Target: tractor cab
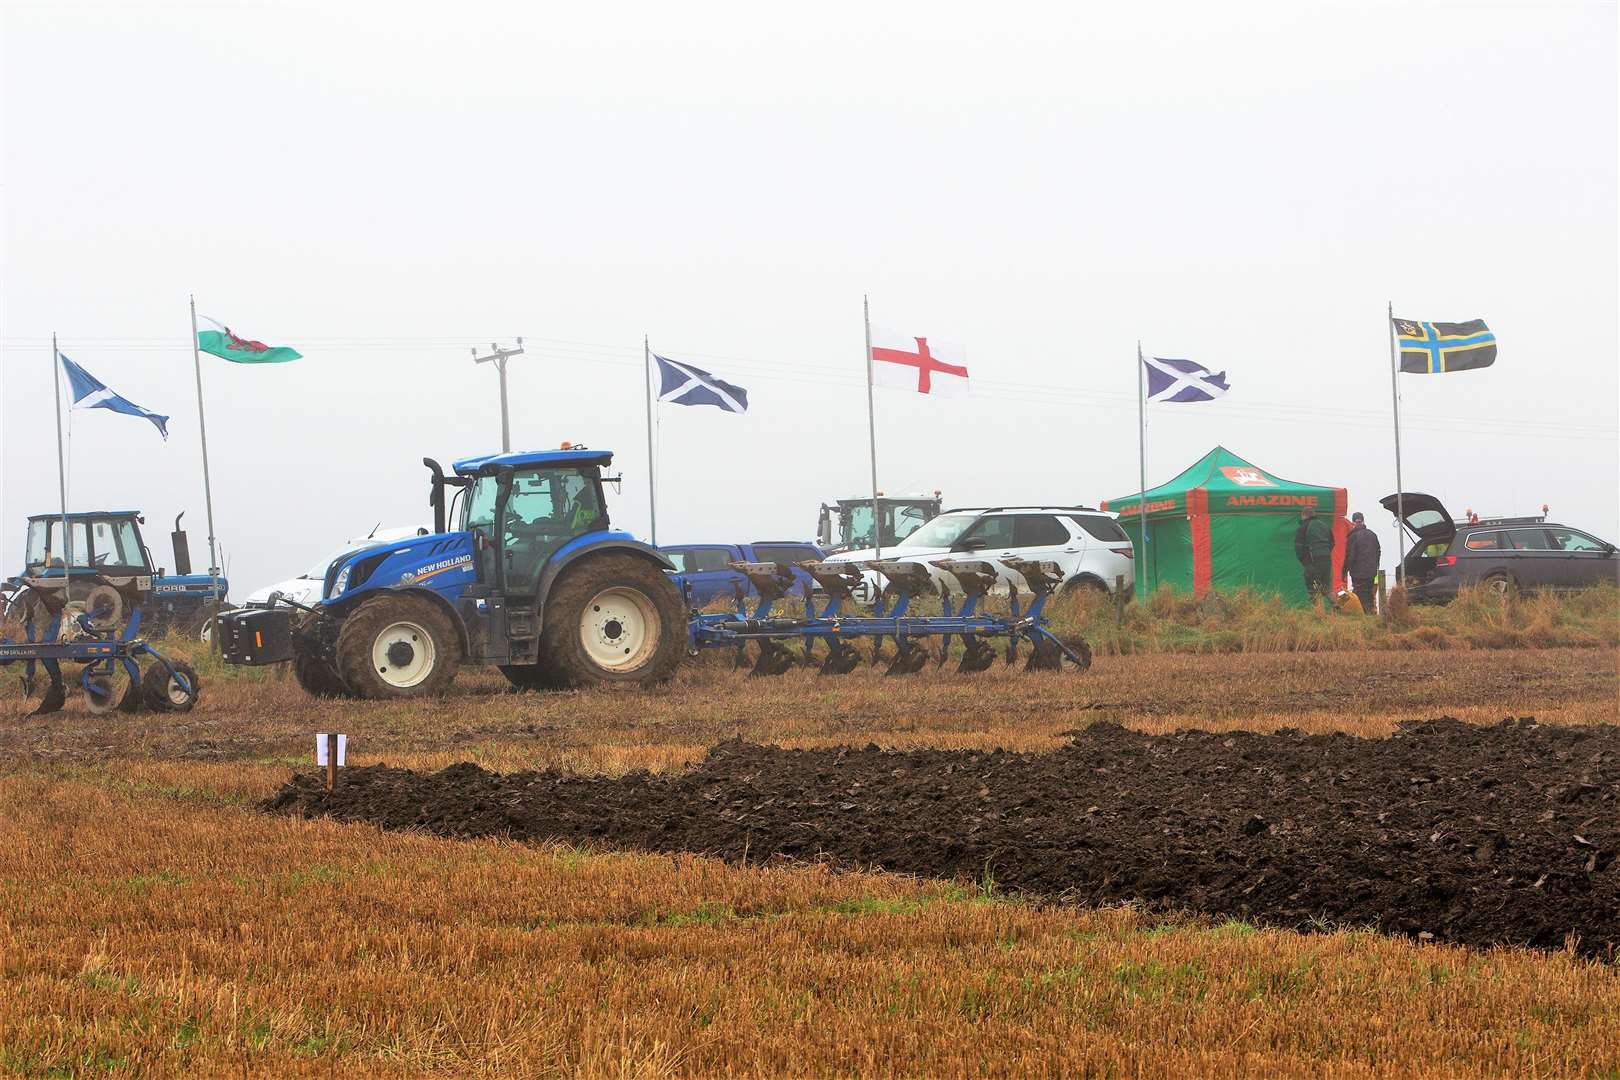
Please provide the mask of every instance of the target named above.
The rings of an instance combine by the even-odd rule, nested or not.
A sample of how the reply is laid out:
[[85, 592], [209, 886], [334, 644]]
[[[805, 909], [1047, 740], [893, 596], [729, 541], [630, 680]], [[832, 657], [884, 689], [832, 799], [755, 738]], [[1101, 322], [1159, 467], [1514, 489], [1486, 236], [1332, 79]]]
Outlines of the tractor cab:
[[890, 548], [938, 515], [942, 508], [941, 492], [936, 491], [930, 496], [878, 496], [874, 515], [874, 500], [870, 498], [838, 500], [835, 504], [822, 504], [817, 529], [818, 544], [829, 554], [856, 549], [877, 547]]
[[[537, 453], [496, 455], [459, 461], [452, 467], [465, 488], [460, 503], [460, 529], [471, 536], [476, 558], [476, 580], [498, 593], [518, 597], [536, 594], [543, 569], [559, 550], [586, 535], [610, 530], [600, 470], [612, 462], [610, 453], [573, 449]], [[435, 484], [452, 482], [435, 476]]]
[[153, 566], [140, 532], [141, 516], [133, 511], [98, 511], [29, 517], [22, 580], [35, 589], [67, 591], [74, 595], [100, 582], [144, 593], [150, 589]]
[[81, 602], [98, 585], [110, 586], [120, 593], [127, 609], [142, 603], [147, 632], [178, 631], [188, 636], [209, 631], [215, 597], [224, 597], [229, 585], [218, 573], [192, 574], [187, 539], [178, 515], [171, 536], [175, 562], [173, 574], [155, 565], [141, 533], [144, 517], [136, 511], [93, 511], [30, 516], [28, 523], [24, 571], [14, 582], [16, 590], [32, 589], [37, 597]]

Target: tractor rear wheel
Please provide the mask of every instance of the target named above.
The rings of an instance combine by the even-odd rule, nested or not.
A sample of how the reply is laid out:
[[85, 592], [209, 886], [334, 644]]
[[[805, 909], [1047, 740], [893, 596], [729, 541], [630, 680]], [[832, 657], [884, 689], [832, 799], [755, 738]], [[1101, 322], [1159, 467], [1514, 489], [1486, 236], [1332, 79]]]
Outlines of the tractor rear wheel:
[[542, 667], [554, 673], [560, 686], [575, 687], [622, 684], [651, 685], [670, 679], [686, 649], [686, 620], [680, 595], [665, 573], [650, 561], [630, 554], [604, 554], [588, 556], [565, 572], [545, 600], [541, 647]]
[[433, 696], [443, 693], [454, 679], [461, 657], [460, 643], [448, 616], [430, 598], [396, 594], [379, 596], [365, 602], [344, 620], [336, 641], [338, 675], [351, 692], [370, 699], [395, 699]]

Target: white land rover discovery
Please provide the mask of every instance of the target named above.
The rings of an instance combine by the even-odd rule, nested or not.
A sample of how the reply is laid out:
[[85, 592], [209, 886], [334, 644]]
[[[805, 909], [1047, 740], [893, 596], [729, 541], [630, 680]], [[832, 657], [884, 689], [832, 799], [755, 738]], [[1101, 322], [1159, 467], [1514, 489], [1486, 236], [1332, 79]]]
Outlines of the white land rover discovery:
[[[1087, 588], [1111, 595], [1121, 577], [1128, 597], [1134, 587], [1134, 548], [1112, 514], [1087, 507], [1069, 506], [1018, 506], [947, 510], [901, 540], [896, 546], [883, 548], [882, 559], [929, 564], [943, 558], [990, 561], [1007, 587], [1028, 591], [1022, 577], [1003, 566], [1002, 559], [1017, 559], [1057, 562], [1064, 572], [1063, 593]], [[832, 563], [864, 562], [876, 559], [876, 551], [868, 549], [838, 553], [825, 560]], [[865, 570], [859, 598], [866, 601], [887, 582], [875, 571]], [[931, 575], [953, 593], [959, 592], [955, 578], [929, 568]]]

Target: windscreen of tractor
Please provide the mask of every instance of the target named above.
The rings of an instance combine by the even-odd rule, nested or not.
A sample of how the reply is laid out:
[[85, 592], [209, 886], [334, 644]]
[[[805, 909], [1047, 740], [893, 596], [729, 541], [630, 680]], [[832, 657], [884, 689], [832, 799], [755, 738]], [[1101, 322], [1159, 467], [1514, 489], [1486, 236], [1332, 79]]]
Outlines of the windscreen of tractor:
[[84, 520], [69, 521], [68, 559], [64, 560], [60, 519], [30, 521], [26, 554], [26, 564], [28, 573], [37, 573], [52, 569], [60, 569], [69, 564], [76, 568], [89, 567], [91, 558], [88, 525]]
[[[922, 506], [886, 504], [880, 504], [881, 539], [884, 546], [893, 546], [930, 521], [929, 511]], [[873, 515], [871, 503], [852, 504], [844, 516], [846, 542], [858, 547], [873, 547]]]
[[[525, 592], [536, 586], [539, 573], [549, 555], [573, 537], [597, 528], [602, 517], [598, 486], [594, 477], [574, 468], [532, 468], [510, 472], [511, 484], [500, 529], [499, 549], [504, 552], [506, 581], [514, 591]], [[493, 541], [499, 476], [479, 476], [467, 501], [465, 528]], [[484, 550], [489, 553], [497, 544], [489, 543]], [[492, 574], [493, 566], [484, 567]]]
[[95, 566], [102, 567], [145, 568], [146, 558], [140, 546], [134, 522], [127, 518], [96, 519], [90, 522], [91, 536], [91, 549]]

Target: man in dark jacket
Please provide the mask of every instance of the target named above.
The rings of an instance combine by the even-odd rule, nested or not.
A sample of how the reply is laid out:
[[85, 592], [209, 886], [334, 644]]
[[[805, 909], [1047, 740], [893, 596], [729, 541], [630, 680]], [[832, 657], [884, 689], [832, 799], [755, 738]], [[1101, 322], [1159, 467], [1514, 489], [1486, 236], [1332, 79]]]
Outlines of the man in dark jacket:
[[1302, 564], [1306, 587], [1313, 600], [1325, 598], [1331, 589], [1332, 579], [1332, 525], [1324, 518], [1318, 518], [1312, 508], [1306, 507], [1301, 514], [1301, 523], [1295, 535], [1296, 556]]
[[1361, 603], [1363, 612], [1372, 613], [1374, 609], [1374, 584], [1381, 560], [1381, 546], [1376, 534], [1365, 526], [1363, 513], [1357, 511], [1352, 517], [1352, 528], [1347, 537], [1345, 546], [1344, 571], [1351, 580], [1351, 588]]

